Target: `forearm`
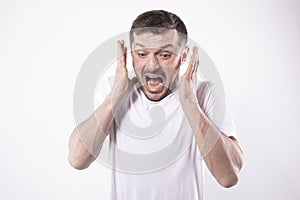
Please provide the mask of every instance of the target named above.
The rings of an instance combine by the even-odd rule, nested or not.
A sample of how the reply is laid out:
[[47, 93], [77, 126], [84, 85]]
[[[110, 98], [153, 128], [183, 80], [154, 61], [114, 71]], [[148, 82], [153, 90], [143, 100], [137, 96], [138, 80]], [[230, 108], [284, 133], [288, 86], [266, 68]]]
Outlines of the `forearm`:
[[243, 162], [242, 153], [235, 139], [230, 138], [221, 133], [220, 132], [218, 141], [216, 143], [209, 153], [204, 157], [204, 161], [205, 161], [208, 168], [219, 183], [224, 187], [230, 187], [235, 185], [238, 181], [238, 175], [242, 166]]
[[127, 49], [124, 44], [123, 40], [117, 42], [118, 50], [118, 63], [114, 79], [114, 83], [110, 93], [107, 96], [104, 101], [88, 119], [83, 122], [73, 130], [69, 142], [69, 160], [72, 166], [78, 169], [82, 169], [86, 168], [93, 162], [100, 152], [101, 148], [110, 128], [115, 115], [123, 101], [124, 101], [137, 81], [137, 78], [128, 79], [128, 72], [126, 66], [126, 61]]
[[215, 126], [202, 110], [199, 105], [196, 101], [189, 101], [184, 103], [184, 110], [194, 133], [197, 144], [200, 151], [208, 168], [216, 179], [222, 186], [226, 187], [230, 187], [236, 184], [238, 179], [238, 174], [242, 166], [242, 153], [235, 139], [226, 136], [218, 130]]
[[95, 111], [90, 117], [76, 127], [73, 131], [70, 138], [69, 143], [69, 161], [72, 166], [77, 169], [84, 169], [88, 167], [95, 159], [98, 155], [101, 149], [103, 143], [107, 135], [113, 120], [113, 106], [112, 101], [111, 94], [109, 94], [102, 103]]

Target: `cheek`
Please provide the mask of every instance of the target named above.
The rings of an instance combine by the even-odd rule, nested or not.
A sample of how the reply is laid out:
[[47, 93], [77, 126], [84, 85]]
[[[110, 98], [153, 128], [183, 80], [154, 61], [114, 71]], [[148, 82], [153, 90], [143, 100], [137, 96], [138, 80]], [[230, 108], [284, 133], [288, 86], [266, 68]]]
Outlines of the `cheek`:
[[140, 59], [136, 59], [133, 55], [132, 60], [133, 58], [132, 62], [133, 66], [135, 72], [138, 77], [141, 76], [141, 72], [143, 68], [144, 65], [143, 64]]
[[176, 58], [163, 62], [164, 63], [160, 66], [165, 66], [165, 68], [169, 70], [175, 72], [173, 71], [178, 71], [180, 67], [180, 58], [176, 57]]
[[169, 76], [168, 77], [173, 80], [176, 75], [177, 77], [178, 72], [179, 74], [180, 67], [181, 61], [180, 63], [180, 58], [176, 58], [178, 59], [171, 60], [173, 61], [168, 64], [168, 67], [165, 68]]
[[133, 66], [136, 68], [140, 68], [146, 64], [145, 59], [142, 59], [135, 55], [132, 56], [133, 62]]
[[138, 77], [141, 76], [141, 72], [143, 67], [141, 66], [143, 66], [141, 62], [139, 60], [133, 59], [132, 64], [133, 64], [133, 68], [135, 72], [135, 73]]

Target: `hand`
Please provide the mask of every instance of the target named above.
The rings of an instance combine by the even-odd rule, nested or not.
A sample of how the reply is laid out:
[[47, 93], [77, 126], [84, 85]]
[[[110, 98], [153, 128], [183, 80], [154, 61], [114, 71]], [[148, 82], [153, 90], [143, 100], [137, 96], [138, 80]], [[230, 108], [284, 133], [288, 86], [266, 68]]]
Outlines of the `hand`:
[[184, 106], [187, 102], [191, 102], [198, 103], [196, 92], [197, 78], [197, 72], [199, 64], [198, 48], [197, 47], [193, 47], [193, 53], [190, 60], [188, 67], [186, 71], [182, 77], [181, 81], [179, 85], [179, 98], [182, 105], [184, 108]]
[[114, 101], [120, 101], [124, 99], [124, 98], [130, 91], [133, 87], [136, 82], [137, 82], [136, 78], [130, 79], [128, 77], [128, 71], [126, 65], [127, 52], [127, 48], [124, 44], [124, 40], [119, 40], [121, 41], [117, 41], [118, 56], [117, 59], [117, 66], [115, 74], [114, 84], [112, 90], [113, 97]]

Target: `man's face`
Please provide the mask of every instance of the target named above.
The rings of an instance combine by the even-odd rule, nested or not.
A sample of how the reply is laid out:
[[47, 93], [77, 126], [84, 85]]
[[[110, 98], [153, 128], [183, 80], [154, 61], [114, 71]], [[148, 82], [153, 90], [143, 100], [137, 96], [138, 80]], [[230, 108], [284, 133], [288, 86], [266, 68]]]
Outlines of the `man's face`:
[[184, 61], [186, 57], [187, 52], [183, 51], [184, 49], [183, 45], [180, 45], [179, 36], [176, 30], [168, 30], [167, 32], [160, 34], [155, 34], [148, 32], [137, 34], [133, 33], [133, 41], [131, 45], [132, 49], [132, 53], [133, 65], [136, 75], [142, 87], [142, 89], [147, 98], [153, 101], [158, 101], [164, 98], [178, 83], [178, 79], [180, 66]]

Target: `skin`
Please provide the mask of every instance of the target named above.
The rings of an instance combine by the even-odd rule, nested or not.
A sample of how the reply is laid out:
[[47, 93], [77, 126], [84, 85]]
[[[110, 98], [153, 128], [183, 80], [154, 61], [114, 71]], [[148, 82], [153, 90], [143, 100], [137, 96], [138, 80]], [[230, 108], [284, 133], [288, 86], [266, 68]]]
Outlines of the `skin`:
[[[185, 61], [188, 49], [183, 47], [176, 42], [179, 38], [176, 30], [171, 30], [164, 34], [159, 35], [150, 33], [145, 33], [138, 35], [134, 34], [134, 40], [131, 45], [132, 49], [133, 66], [137, 77], [147, 98], [153, 101], [158, 101], [162, 99], [174, 89], [178, 84], [178, 77], [181, 64]], [[147, 83], [147, 78], [151, 80], [151, 78], [160, 78], [160, 84], [154, 84], [154, 85]]]
[[[194, 46], [189, 65], [180, 82], [178, 80], [180, 66], [185, 62], [188, 54], [189, 48], [178, 43], [178, 35], [175, 30], [171, 30], [161, 35], [154, 35], [150, 33], [146, 33], [134, 35], [134, 39], [131, 45], [132, 49], [133, 66], [137, 77], [129, 80], [126, 64], [126, 57], [127, 49], [124, 44], [124, 41], [118, 41], [118, 63], [116, 71], [114, 84], [111, 91], [107, 96], [104, 101], [89, 118], [77, 126], [72, 133], [69, 142], [69, 161], [72, 166], [77, 169], [85, 169], [95, 160], [101, 149], [104, 140], [114, 118], [113, 111], [117, 110], [135, 83], [139, 81], [144, 92], [148, 99], [155, 101], [159, 101], [169, 94], [177, 86], [179, 90], [179, 96], [180, 102], [194, 133], [197, 143], [199, 149], [209, 170], [220, 184], [224, 187], [230, 187], [234, 185], [238, 182], [238, 175], [243, 164], [242, 153], [236, 140], [232, 137], [228, 137], [218, 130], [210, 120], [204, 113], [198, 103], [196, 95], [197, 72], [199, 64], [198, 49]], [[154, 80], [153, 84], [149, 84], [149, 77]]]
[[237, 184], [238, 180], [238, 176], [243, 164], [243, 155], [237, 141], [234, 137], [228, 137], [217, 129], [215, 126], [205, 114], [199, 105], [196, 95], [197, 72], [199, 64], [198, 49], [194, 47], [192, 56], [188, 67], [179, 86], [179, 96], [181, 104], [191, 126], [197, 142], [198, 147], [208, 168], [221, 186], [228, 188]]

